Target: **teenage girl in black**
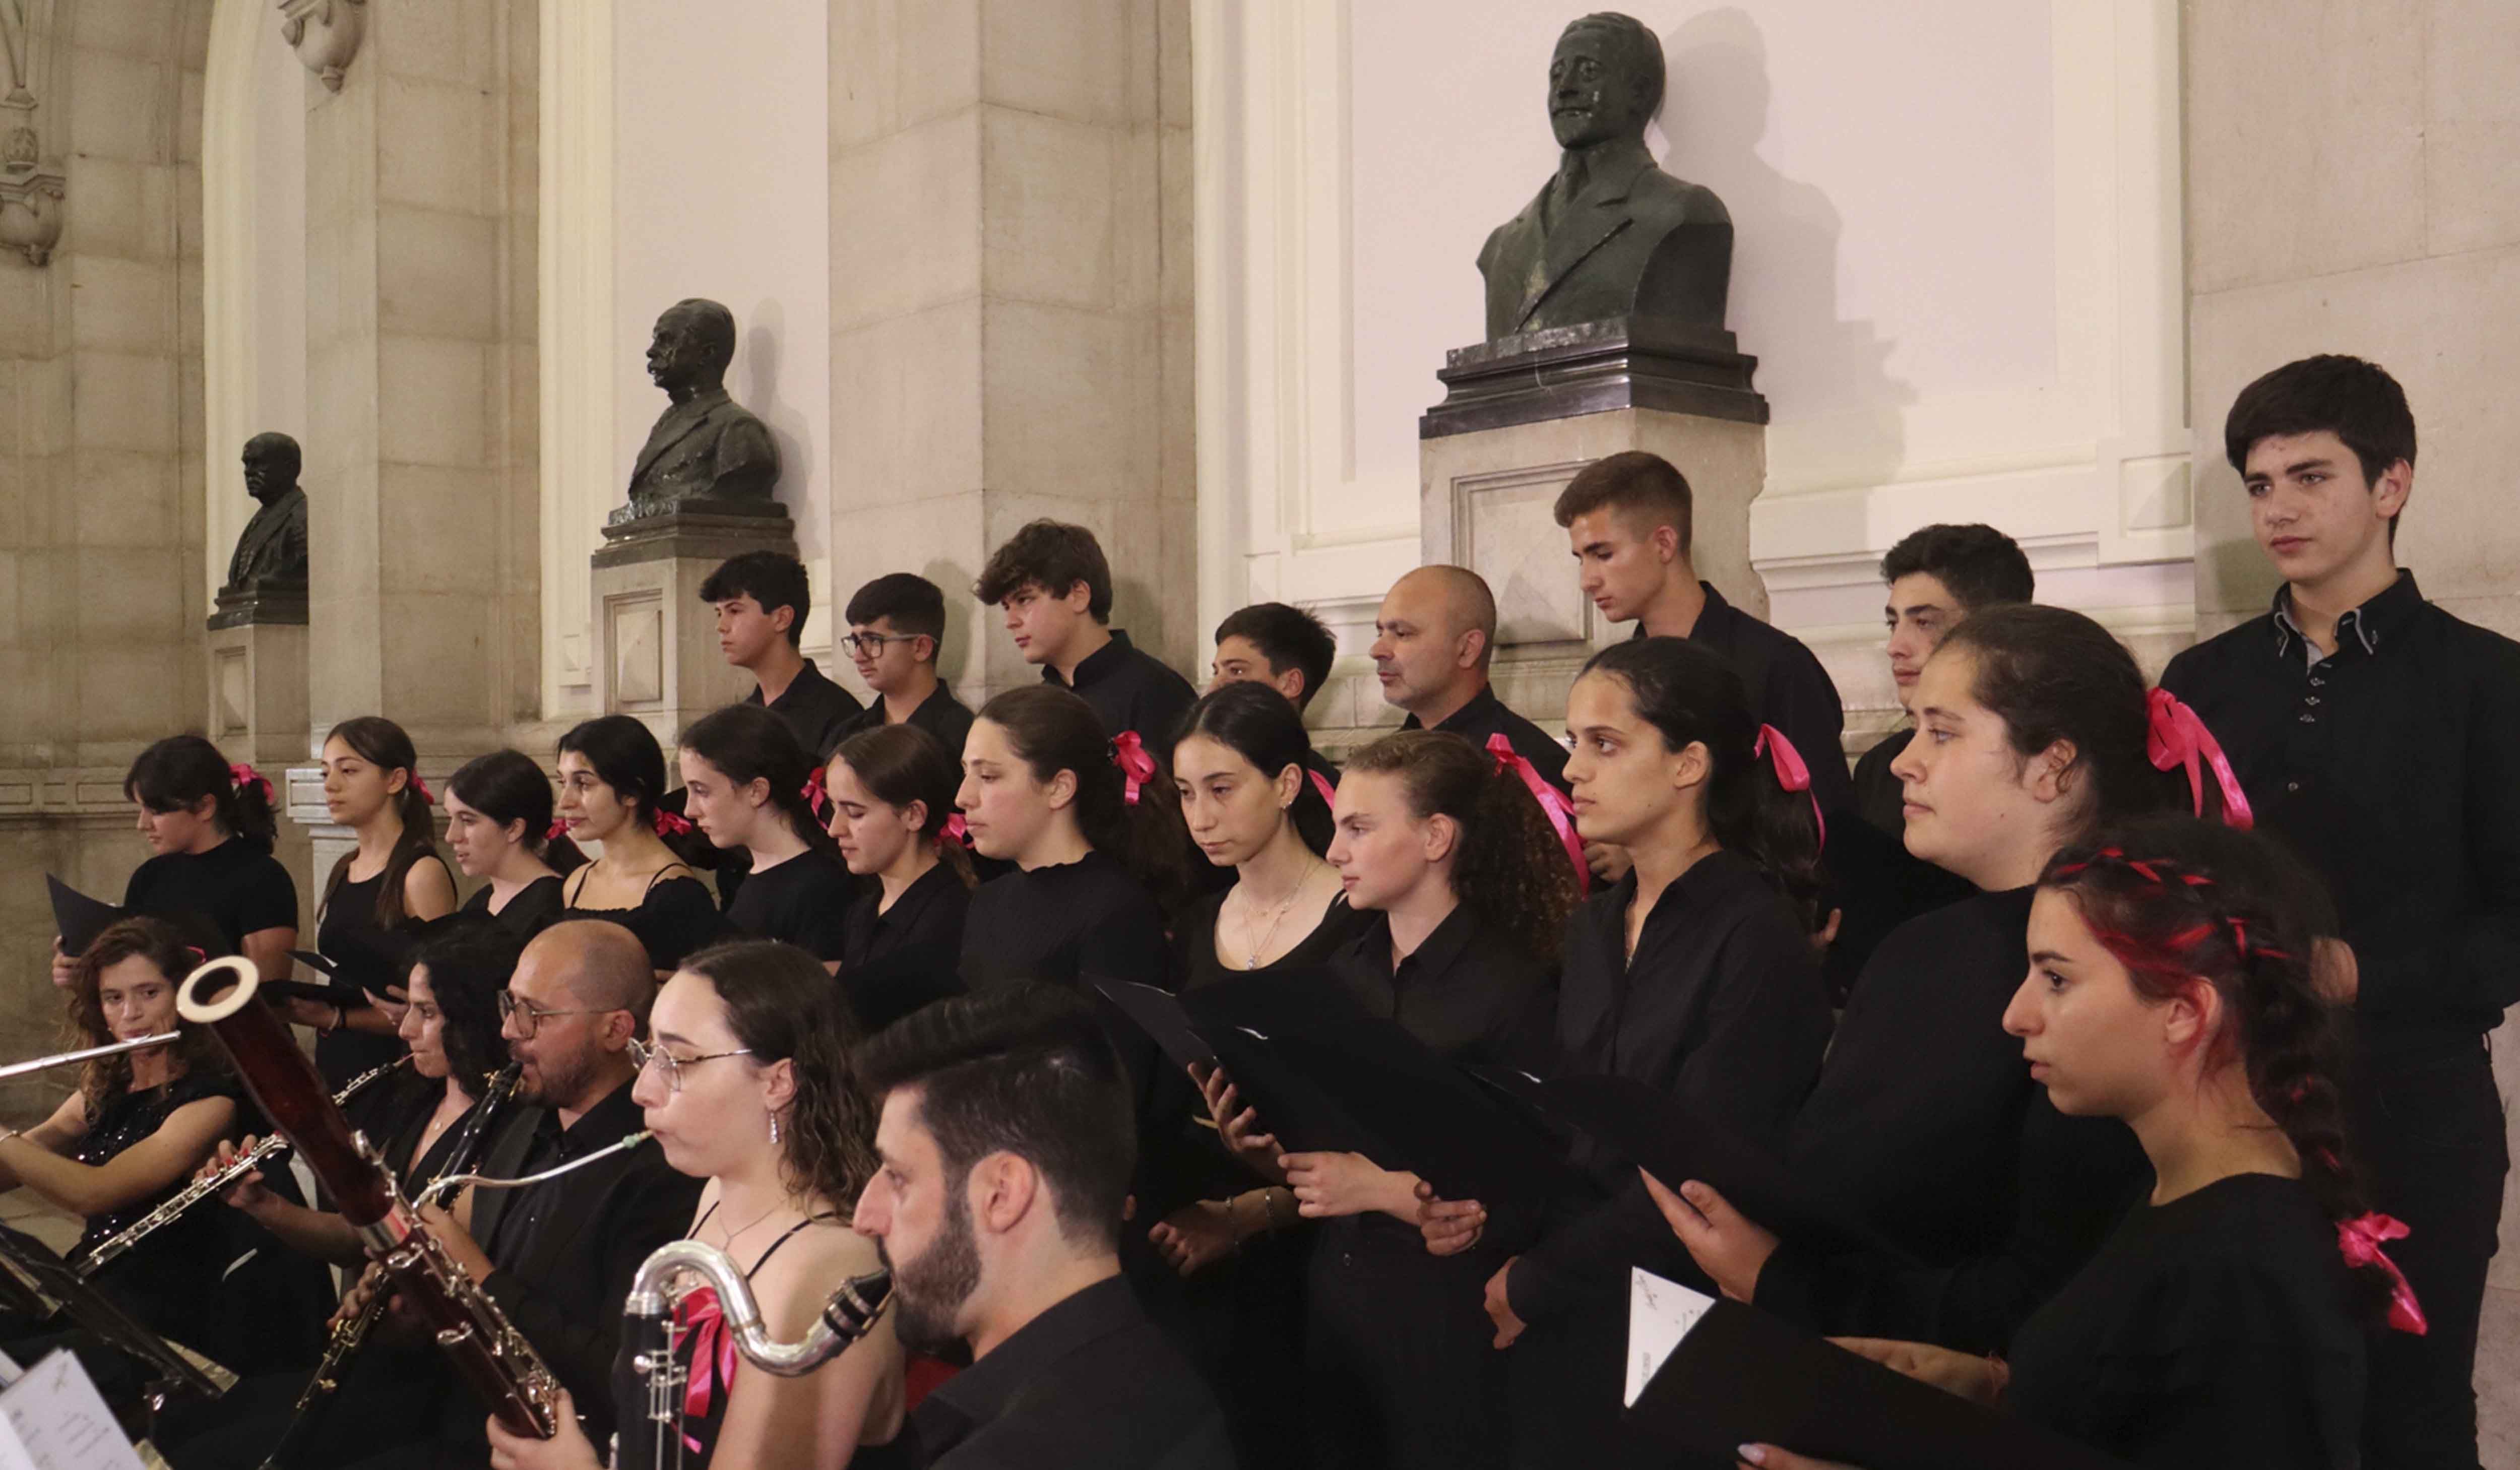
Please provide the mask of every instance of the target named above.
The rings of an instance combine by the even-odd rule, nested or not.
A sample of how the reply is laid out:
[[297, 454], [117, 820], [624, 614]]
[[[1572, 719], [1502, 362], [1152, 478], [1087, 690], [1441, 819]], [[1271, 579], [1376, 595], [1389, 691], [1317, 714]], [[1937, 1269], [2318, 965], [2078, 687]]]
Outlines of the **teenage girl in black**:
[[370, 715], [336, 726], [322, 745], [326, 808], [331, 821], [353, 831], [358, 845], [332, 867], [319, 910], [318, 950], [336, 965], [333, 1002], [289, 1002], [295, 1018], [319, 1031], [315, 1059], [329, 1087], [338, 1091], [351, 1077], [402, 1055], [397, 1035], [404, 1005], [397, 983], [414, 924], [441, 916], [455, 910], [454, 876], [435, 848], [431, 798], [420, 780], [413, 742], [396, 723]]
[[812, 755], [800, 744], [785, 719], [760, 705], [737, 703], [702, 717], [683, 735], [678, 754], [689, 819], [720, 849], [742, 849], [748, 856], [747, 875], [725, 910], [727, 925], [740, 935], [793, 944], [834, 968], [843, 957], [846, 918], [857, 887], [814, 805], [823, 795]]
[[661, 809], [666, 778], [663, 752], [644, 724], [627, 715], [608, 715], [580, 723], [559, 741], [560, 812], [572, 841], [601, 843], [601, 856], [565, 879], [562, 917], [604, 919], [628, 927], [641, 941], [660, 977], [671, 973], [684, 958], [717, 940], [726, 930], [713, 896], [687, 862], [684, 847], [705, 845], [686, 819]]
[[[2346, 1470], [2358, 1463], [2366, 1322], [2421, 1331], [2420, 1308], [2380, 1250], [2396, 1224], [2368, 1212], [2346, 1142], [2340, 1092], [2341, 1010], [2313, 962], [2333, 923], [2317, 879], [2266, 840], [2180, 816], [2132, 824], [2059, 855], [2040, 880], [2028, 924], [2029, 967], [2003, 1022], [2060, 1112], [2121, 1119], [2140, 1140], [2155, 1179], [2100, 1249], [2015, 1335], [2007, 1361], [1915, 1343], [1864, 1340], [1857, 1349], [1921, 1379], [2030, 1418], [2131, 1463], [2162, 1470], [2249, 1465]], [[1742, 1457], [1769, 1470], [1813, 1463], [1759, 1445]], [[1691, 1206], [1661, 1190], [1663, 1209], [1686, 1229], [1697, 1223]]]
[[463, 907], [464, 911], [496, 916], [523, 943], [557, 920], [562, 909], [563, 875], [586, 862], [565, 835], [555, 835], [553, 788], [543, 770], [521, 752], [505, 749], [477, 757], [457, 770], [445, 783], [449, 846], [465, 875], [485, 881]]
[[[180, 929], [218, 934], [226, 952], [251, 959], [265, 978], [286, 979], [292, 970], [289, 951], [297, 945], [297, 891], [288, 869], [271, 855], [276, 826], [270, 783], [248, 766], [233, 765], [207, 740], [188, 734], [161, 740], [144, 750], [127, 773], [123, 791], [138, 809], [138, 825], [155, 854], [131, 873], [121, 905], [128, 913], [169, 919]], [[68, 988], [76, 957], [62, 953], [57, 938], [51, 973], [56, 985]]]
[[927, 1003], [962, 990], [956, 972], [973, 883], [972, 868], [959, 840], [946, 836], [961, 774], [944, 744], [925, 729], [909, 723], [872, 727], [843, 740], [827, 769], [831, 834], [850, 871], [861, 878], [861, 892], [848, 913], [839, 982], [863, 1029], [870, 1033]]

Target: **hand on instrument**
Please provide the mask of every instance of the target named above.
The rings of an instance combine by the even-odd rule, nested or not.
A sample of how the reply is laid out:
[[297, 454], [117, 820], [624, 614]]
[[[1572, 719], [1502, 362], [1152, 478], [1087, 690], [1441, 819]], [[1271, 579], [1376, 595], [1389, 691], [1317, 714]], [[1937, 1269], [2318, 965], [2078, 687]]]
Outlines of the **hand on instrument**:
[[1191, 1067], [1191, 1075], [1201, 1090], [1208, 1111], [1228, 1151], [1273, 1183], [1284, 1181], [1278, 1161], [1282, 1147], [1272, 1134], [1263, 1131], [1255, 1109], [1243, 1106], [1232, 1080], [1221, 1067], [1208, 1068]]
[[1152, 1227], [1148, 1237], [1165, 1261], [1181, 1275], [1187, 1278], [1238, 1247], [1241, 1237], [1235, 1225], [1232, 1201], [1199, 1200], [1182, 1208]]
[[1429, 1255], [1451, 1256], [1471, 1248], [1481, 1237], [1486, 1220], [1485, 1208], [1477, 1201], [1449, 1201], [1437, 1195], [1430, 1184], [1420, 1180], [1416, 1185], [1415, 1194], [1418, 1204], [1417, 1219]]
[[1606, 884], [1615, 884], [1622, 880], [1632, 869], [1632, 859], [1624, 847], [1603, 842], [1586, 841], [1583, 847], [1585, 861], [1597, 881]]
[[1508, 1292], [1509, 1274], [1518, 1257], [1507, 1261], [1485, 1284], [1485, 1308], [1497, 1330], [1492, 1346], [1500, 1350], [1509, 1347], [1526, 1329], [1527, 1324], [1516, 1314], [1510, 1304]]
[[443, 1205], [431, 1203], [421, 1207], [420, 1214], [422, 1220], [457, 1264], [476, 1284], [486, 1279], [496, 1268], [461, 1223]]
[[[557, 1398], [558, 1433], [550, 1441], [517, 1435], [506, 1429], [494, 1415], [487, 1424], [491, 1470], [604, 1470], [597, 1454], [578, 1420], [568, 1394], [562, 1389]], [[624, 1426], [624, 1433], [632, 1432], [632, 1426]]]
[[389, 1281], [382, 1268], [372, 1261], [354, 1281], [328, 1322], [328, 1331], [338, 1330], [364, 1314], [371, 1299], [381, 1290], [390, 1290]]
[[57, 935], [53, 939], [50, 972], [52, 982], [57, 988], [68, 990], [74, 989], [76, 958], [67, 954], [63, 948], [61, 938]]
[[1684, 1182], [1677, 1194], [1648, 1174], [1643, 1180], [1657, 1207], [1701, 1270], [1707, 1272], [1728, 1297], [1747, 1303], [1752, 1300], [1760, 1272], [1778, 1245], [1777, 1236], [1740, 1214], [1712, 1187], [1695, 1180]]
[[1361, 1154], [1350, 1152], [1307, 1152], [1282, 1155], [1277, 1161], [1297, 1201], [1298, 1214], [1307, 1219], [1326, 1219], [1381, 1211], [1415, 1224], [1417, 1213], [1414, 1177], [1384, 1170]]
[[[251, 1215], [278, 1201], [279, 1196], [263, 1184], [263, 1176], [258, 1168], [242, 1175], [221, 1191], [220, 1197], [223, 1203]], [[221, 1140], [212, 1158], [203, 1165], [198, 1177], [204, 1180], [232, 1167], [243, 1153], [250, 1152], [258, 1140], [249, 1135], [237, 1145]]]
[[1999, 1400], [2009, 1378], [2008, 1365], [1999, 1359], [1963, 1353], [1924, 1343], [1868, 1338], [1831, 1338], [1832, 1343], [1910, 1377], [1979, 1403], [1992, 1405]]
[[1754, 1470], [1860, 1470], [1860, 1468], [1839, 1462], [1822, 1460], [1796, 1454], [1771, 1445], [1745, 1445], [1737, 1448], [1738, 1465]]

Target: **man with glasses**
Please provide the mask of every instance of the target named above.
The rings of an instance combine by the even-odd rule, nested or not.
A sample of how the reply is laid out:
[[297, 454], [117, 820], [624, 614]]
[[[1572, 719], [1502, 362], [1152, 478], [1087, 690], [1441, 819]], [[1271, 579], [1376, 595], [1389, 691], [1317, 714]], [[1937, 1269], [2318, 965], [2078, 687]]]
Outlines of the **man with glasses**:
[[842, 736], [888, 724], [913, 724], [929, 732], [958, 763], [974, 716], [940, 679], [938, 668], [945, 619], [944, 595], [934, 583], [912, 573], [891, 573], [869, 582], [852, 595], [844, 613], [851, 632], [841, 641], [863, 682], [877, 692], [878, 700], [846, 724]]
[[[483, 1287], [573, 1397], [591, 1439], [600, 1444], [613, 1431], [609, 1375], [619, 1345], [622, 1302], [638, 1267], [653, 1250], [685, 1232], [704, 1181], [674, 1172], [656, 1148], [641, 1145], [536, 1185], [466, 1191], [449, 1211], [430, 1206], [424, 1216], [457, 1261]], [[641, 1131], [644, 1113], [632, 1097], [639, 1037], [656, 990], [645, 950], [626, 928], [599, 919], [556, 923], [528, 944], [499, 1002], [505, 1036], [521, 1074], [518, 1100], [535, 1107], [530, 1124], [509, 1130], [480, 1172], [514, 1179], [561, 1167]], [[392, 1448], [360, 1463], [361, 1470], [486, 1463], [482, 1405], [460, 1387], [446, 1405], [435, 1439]]]

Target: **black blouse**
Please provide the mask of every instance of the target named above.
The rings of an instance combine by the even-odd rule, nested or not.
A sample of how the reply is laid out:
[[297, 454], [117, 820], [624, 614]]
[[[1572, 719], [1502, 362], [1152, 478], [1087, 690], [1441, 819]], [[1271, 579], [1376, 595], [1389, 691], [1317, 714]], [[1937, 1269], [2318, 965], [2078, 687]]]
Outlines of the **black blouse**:
[[287, 868], [257, 843], [233, 837], [205, 853], [161, 853], [141, 864], [127, 883], [122, 907], [133, 913], [175, 921], [198, 916], [226, 941], [228, 954], [241, 954], [244, 936], [270, 929], [295, 929], [299, 923], [297, 891]]
[[1102, 978], [1173, 988], [1171, 957], [1162, 913], [1151, 895], [1114, 857], [1091, 851], [1077, 862], [1013, 872], [982, 884], [971, 896], [961, 950], [961, 977], [975, 991], [1032, 980], [1077, 990]]
[[963, 991], [957, 972], [972, 892], [949, 864], [939, 862], [905, 889], [890, 909], [878, 912], [881, 896], [879, 884], [863, 893], [849, 911], [838, 981], [863, 1029], [871, 1033], [930, 1002]]
[[[385, 872], [382, 871], [366, 880], [344, 880], [331, 892], [319, 919], [317, 951], [336, 966], [331, 987], [336, 1003], [349, 1010], [374, 1003], [369, 997], [385, 997], [398, 982], [402, 961], [413, 942], [409, 921], [388, 930], [377, 922], [376, 909]], [[341, 1027], [318, 1036], [314, 1057], [328, 1087], [337, 1091], [358, 1074], [399, 1058], [405, 1049], [398, 1036], [373, 1034]], [[419, 861], [438, 862], [433, 856]]]
[[2364, 1387], [2364, 1339], [2333, 1227], [2300, 1180], [2241, 1174], [2160, 1206], [2139, 1204], [2071, 1282], [2023, 1325], [2012, 1347], [2007, 1403], [2016, 1412], [2134, 1464], [2166, 1470], [2249, 1464], [2300, 1470], [2348, 1470], [2357, 1463]]
[[[706, 884], [689, 874], [665, 877], [662, 870], [651, 881], [638, 907], [626, 909], [583, 909], [572, 903], [562, 911], [562, 919], [598, 919], [617, 923], [629, 929], [647, 949], [652, 969], [667, 971], [677, 968], [684, 958], [723, 937], [727, 926]], [[576, 875], [581, 893], [588, 869]]]
[[1556, 988], [1555, 972], [1459, 905], [1394, 968], [1389, 915], [1376, 912], [1360, 914], [1362, 922], [1333, 958], [1333, 969], [1369, 1013], [1392, 1019], [1429, 1048], [1460, 1063], [1534, 1069], [1546, 1065]]
[[564, 907], [562, 879], [555, 875], [534, 880], [513, 896], [505, 907], [493, 913], [490, 908], [491, 890], [486, 885], [465, 902], [463, 912], [495, 916], [519, 939], [528, 941], [561, 918]]
[[843, 958], [846, 922], [859, 882], [836, 857], [811, 848], [773, 867], [751, 869], [724, 912], [725, 925], [748, 938], [782, 941], [805, 950], [819, 959], [832, 961]]
[[[1215, 930], [1228, 890], [1201, 898], [1184, 917], [1178, 937], [1177, 971], [1187, 992], [1256, 971], [1229, 967], [1216, 955]], [[1334, 898], [1316, 926], [1283, 956], [1257, 969], [1261, 971], [1325, 964], [1346, 948], [1372, 919], [1349, 907], [1343, 895]]]

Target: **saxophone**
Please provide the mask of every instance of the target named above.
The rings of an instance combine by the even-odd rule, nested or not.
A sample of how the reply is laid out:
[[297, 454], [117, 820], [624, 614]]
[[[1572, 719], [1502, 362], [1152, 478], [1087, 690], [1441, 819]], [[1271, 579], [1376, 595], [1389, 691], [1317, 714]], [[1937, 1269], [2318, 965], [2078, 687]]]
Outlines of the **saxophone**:
[[[294, 1404], [288, 1429], [262, 1464], [262, 1470], [278, 1470], [289, 1461], [338, 1389], [347, 1363], [363, 1346], [389, 1305], [391, 1294], [381, 1281], [356, 1314], [339, 1321], [331, 1332], [323, 1357]], [[520, 1078], [521, 1066], [513, 1062], [490, 1078], [463, 1133], [452, 1147], [440, 1179], [470, 1170], [488, 1145], [494, 1129], [512, 1101]]]
[[[218, 1193], [290, 1147], [288, 1138], [277, 1134], [263, 1139], [226, 1168], [196, 1181], [121, 1231], [102, 1241], [82, 1259], [75, 1269], [82, 1279], [90, 1278], [202, 1199]], [[350, 1080], [334, 1097], [335, 1105], [343, 1105], [381, 1077], [410, 1061], [407, 1056], [374, 1068]]]
[[191, 973], [178, 989], [178, 1011], [184, 1018], [208, 1029], [232, 1058], [248, 1090], [326, 1187], [369, 1253], [416, 1307], [458, 1371], [512, 1433], [547, 1439], [556, 1432], [559, 1386], [549, 1368], [494, 1303], [455, 1262], [421, 1219], [367, 1139], [349, 1127], [285, 1026], [267, 1007], [252, 1003], [260, 979], [250, 962], [233, 957], [210, 960]]

